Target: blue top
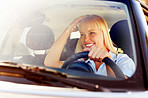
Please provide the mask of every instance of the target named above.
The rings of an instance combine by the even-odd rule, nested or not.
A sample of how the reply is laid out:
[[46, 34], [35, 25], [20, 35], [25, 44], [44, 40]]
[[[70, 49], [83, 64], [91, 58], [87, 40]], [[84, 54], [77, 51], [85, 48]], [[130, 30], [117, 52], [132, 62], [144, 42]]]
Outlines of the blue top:
[[[136, 68], [135, 64], [131, 58], [128, 58], [130, 57], [126, 54], [119, 54], [117, 55], [111, 52], [108, 53], [112, 56], [112, 59], [119, 67], [122, 71], [124, 75], [127, 75], [125, 76], [131, 77], [134, 73]], [[91, 66], [94, 71], [95, 74], [103, 75], [107, 76], [106, 66], [104, 62], [99, 68], [97, 72], [95, 66], [95, 65], [94, 61], [93, 61], [89, 59], [86, 61], [85, 62], [87, 63]]]

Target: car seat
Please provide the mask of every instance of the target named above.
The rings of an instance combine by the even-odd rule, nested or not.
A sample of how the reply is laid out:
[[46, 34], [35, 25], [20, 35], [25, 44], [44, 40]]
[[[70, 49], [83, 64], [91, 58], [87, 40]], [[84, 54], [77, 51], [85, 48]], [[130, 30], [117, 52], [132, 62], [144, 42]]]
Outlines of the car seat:
[[[26, 39], [26, 46], [33, 51], [33, 55], [30, 54], [30, 55], [23, 56], [21, 60], [24, 63], [36, 65], [44, 65], [44, 60], [48, 49], [51, 47], [55, 40], [54, 37], [54, 35], [51, 29], [48, 27], [44, 25], [37, 25], [39, 26], [35, 26], [31, 28], [27, 34]], [[38, 54], [35, 52], [40, 50], [44, 50], [46, 52], [42, 54]]]
[[117, 45], [117, 47], [121, 48], [125, 54], [126, 54], [133, 59], [133, 57], [132, 46], [130, 45], [132, 45], [130, 36], [129, 27], [127, 21], [128, 20], [121, 20], [117, 22], [112, 26], [110, 30], [110, 34], [111, 38], [115, 45]]
[[66, 59], [74, 54], [75, 54], [75, 50], [78, 40], [78, 38], [74, 38], [76, 39], [68, 39], [67, 42], [64, 47], [60, 58], [61, 61], [65, 61]]

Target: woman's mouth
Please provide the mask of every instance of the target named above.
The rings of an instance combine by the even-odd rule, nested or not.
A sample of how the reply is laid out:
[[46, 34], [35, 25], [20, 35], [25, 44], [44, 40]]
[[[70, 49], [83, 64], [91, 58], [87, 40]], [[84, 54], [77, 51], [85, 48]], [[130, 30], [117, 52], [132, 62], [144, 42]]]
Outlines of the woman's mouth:
[[90, 48], [96, 44], [85, 44], [86, 49], [87, 48]]

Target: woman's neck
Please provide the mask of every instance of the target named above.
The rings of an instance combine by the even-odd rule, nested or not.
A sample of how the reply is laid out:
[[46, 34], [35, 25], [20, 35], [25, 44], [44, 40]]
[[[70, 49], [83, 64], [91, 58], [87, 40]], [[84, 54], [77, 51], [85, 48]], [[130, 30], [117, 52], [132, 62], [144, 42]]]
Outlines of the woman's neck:
[[95, 64], [96, 71], [98, 71], [98, 70], [102, 63], [103, 65], [103, 62], [96, 62], [98, 61], [94, 62]]

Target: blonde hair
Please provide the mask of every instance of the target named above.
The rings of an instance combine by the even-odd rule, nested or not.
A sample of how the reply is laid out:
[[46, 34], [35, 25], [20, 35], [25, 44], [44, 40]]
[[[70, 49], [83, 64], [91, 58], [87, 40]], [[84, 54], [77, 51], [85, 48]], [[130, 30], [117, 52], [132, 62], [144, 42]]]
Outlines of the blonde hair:
[[[80, 21], [79, 26], [83, 25], [84, 24], [89, 22], [90, 24], [91, 22], [90, 26], [96, 26], [101, 30], [103, 31], [104, 41], [105, 39], [105, 45], [107, 48], [108, 49], [112, 52], [116, 54], [118, 54], [117, 49], [118, 51], [117, 47], [114, 46], [114, 44], [111, 39], [110, 36], [108, 29], [108, 27], [106, 21], [101, 17], [97, 15], [87, 15], [85, 18]], [[83, 48], [80, 40], [81, 39], [81, 37], [78, 41], [75, 51], [75, 53], [82, 52]]]

